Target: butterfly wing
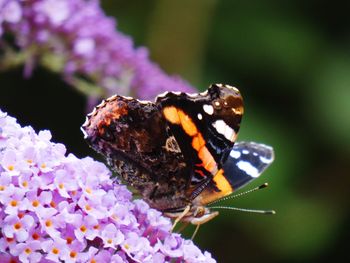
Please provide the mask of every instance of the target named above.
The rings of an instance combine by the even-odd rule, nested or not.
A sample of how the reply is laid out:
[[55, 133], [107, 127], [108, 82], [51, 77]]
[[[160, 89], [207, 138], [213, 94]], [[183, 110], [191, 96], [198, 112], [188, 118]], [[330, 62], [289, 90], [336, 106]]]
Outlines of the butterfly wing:
[[234, 145], [226, 162], [224, 163], [223, 168], [225, 171], [226, 177], [233, 189], [236, 190], [240, 189], [251, 181], [260, 176], [269, 165], [273, 162], [274, 158], [274, 152], [272, 147], [262, 144], [251, 142], [239, 142]]
[[166, 122], [156, 105], [151, 102], [141, 101], [131, 98], [120, 96], [113, 96], [100, 104], [88, 117], [86, 122], [82, 127], [86, 139], [92, 148], [103, 155], [107, 160], [109, 164], [122, 178], [127, 184], [135, 188], [151, 206], [160, 210], [181, 207], [188, 203], [185, 193], [187, 184], [191, 177], [190, 173], [184, 158], [174, 137], [170, 132]]
[[239, 92], [236, 88], [227, 85], [217, 84], [213, 84], [206, 92], [197, 94], [176, 93], [170, 92], [164, 94], [157, 97], [156, 102], [176, 139], [181, 150], [189, 166], [193, 167], [192, 183], [196, 185], [214, 176], [228, 156], [227, 149], [232, 148], [238, 132], [243, 112], [243, 100]]
[[228, 195], [241, 188], [253, 180], [259, 177], [264, 171], [274, 160], [274, 152], [272, 147], [262, 144], [251, 142], [237, 142], [229, 152], [229, 155], [226, 161], [224, 162], [222, 167], [203, 191], [198, 195], [196, 202], [202, 205], [206, 205], [212, 202], [220, 199]]

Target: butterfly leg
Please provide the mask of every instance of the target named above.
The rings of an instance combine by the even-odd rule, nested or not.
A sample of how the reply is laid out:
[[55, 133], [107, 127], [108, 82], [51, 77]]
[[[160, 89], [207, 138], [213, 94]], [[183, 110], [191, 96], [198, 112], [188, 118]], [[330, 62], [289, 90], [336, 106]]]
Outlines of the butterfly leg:
[[201, 224], [198, 224], [198, 226], [197, 224], [194, 232], [191, 238], [191, 240], [193, 240], [197, 233]]
[[174, 221], [171, 231], [173, 231], [175, 227], [183, 218], [184, 217], [187, 215], [190, 210], [191, 206], [190, 208], [190, 205], [187, 205], [184, 210]]

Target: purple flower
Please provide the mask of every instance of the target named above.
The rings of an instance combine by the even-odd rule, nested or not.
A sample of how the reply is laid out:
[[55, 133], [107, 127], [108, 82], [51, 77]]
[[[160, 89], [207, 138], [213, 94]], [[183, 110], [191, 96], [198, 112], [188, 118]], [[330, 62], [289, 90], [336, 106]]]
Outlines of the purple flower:
[[215, 260], [211, 258], [211, 254], [207, 252], [206, 251], [203, 255], [199, 248], [194, 245], [192, 241], [188, 240], [187, 240], [185, 241], [184, 242], [184, 248], [183, 246], [184, 258], [185, 262], [191, 263], [204, 262], [212, 263], [216, 262]]
[[9, 215], [4, 218], [2, 226], [2, 231], [5, 237], [8, 238], [15, 238], [16, 241], [21, 242], [25, 241], [28, 239], [29, 235], [29, 231], [32, 226], [33, 228], [34, 222], [34, 218], [28, 214], [23, 216], [23, 214], [20, 215], [22, 216], [13, 215]]
[[9, 24], [17, 23], [19, 22], [22, 16], [22, 10], [20, 4], [19, 5], [18, 1], [9, 1], [1, 0], [0, 3], [0, 36], [2, 33], [2, 29], [1, 24], [4, 23], [11, 23]]
[[48, 239], [44, 241], [41, 242], [41, 247], [43, 250], [45, 254], [45, 258], [54, 262], [59, 262], [61, 258], [63, 258], [68, 252], [68, 250], [67, 241], [63, 239], [58, 238], [56, 239]]
[[114, 248], [119, 245], [124, 241], [124, 236], [120, 230], [119, 231], [115, 225], [116, 224], [109, 224], [105, 226], [101, 232], [101, 237], [104, 243], [104, 246]]
[[159, 212], [151, 208], [142, 200], [132, 201], [131, 194], [125, 186], [120, 185], [112, 180], [110, 171], [102, 164], [90, 158], [79, 159], [71, 154], [65, 156], [65, 147], [61, 144], [51, 143], [51, 134], [47, 131], [36, 134], [32, 128], [28, 127], [21, 128], [14, 119], [0, 111], [0, 260], [12, 259], [23, 262], [136, 262], [215, 262], [207, 252], [203, 253], [190, 241], [184, 240], [179, 234], [171, 233], [171, 221]]
[[183, 239], [178, 235], [174, 235], [176, 234], [168, 236], [164, 239], [164, 243], [163, 246], [160, 247], [161, 251], [166, 255], [170, 257], [179, 257], [183, 256]]
[[[123, 95], [135, 95], [142, 98], [153, 98], [160, 92], [167, 90], [186, 91], [194, 91], [190, 85], [178, 77], [170, 77], [157, 66], [149, 60], [148, 51], [144, 48], [135, 48], [131, 38], [117, 31], [115, 20], [106, 16], [99, 5], [99, 1], [95, 0], [86, 1], [82, 0], [33, 0], [29, 1], [1, 0], [0, 5], [0, 44], [5, 43], [5, 39], [1, 40], [2, 31], [14, 35], [16, 43], [27, 57], [25, 73], [30, 74], [35, 64], [39, 63], [61, 74], [71, 84], [93, 98], [109, 96], [116, 93]], [[78, 75], [90, 80], [89, 84], [85, 82]]]
[[21, 262], [39, 262], [42, 257], [42, 255], [39, 251], [41, 250], [41, 245], [39, 241], [30, 241], [32, 242], [28, 242], [20, 243], [16, 244], [10, 251], [11, 254], [18, 257]]

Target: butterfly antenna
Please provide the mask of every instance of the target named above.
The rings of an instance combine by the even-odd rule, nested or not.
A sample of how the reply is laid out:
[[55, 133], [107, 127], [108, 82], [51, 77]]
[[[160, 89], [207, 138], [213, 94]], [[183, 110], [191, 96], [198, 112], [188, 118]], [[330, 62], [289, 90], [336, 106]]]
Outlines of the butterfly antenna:
[[211, 207], [209, 208], [218, 209], [225, 209], [239, 211], [243, 212], [254, 213], [270, 215], [276, 214], [277, 213], [273, 210], [262, 210], [248, 209], [232, 207], [222, 206], [214, 206], [216, 207]]
[[256, 191], [264, 188], [268, 187], [268, 183], [265, 183], [261, 185], [252, 189], [246, 191], [238, 194], [232, 195], [230, 195], [226, 197], [220, 199], [212, 202], [210, 203], [209, 204], [209, 205], [214, 204], [218, 202], [219, 202], [230, 199], [235, 199], [245, 195]]

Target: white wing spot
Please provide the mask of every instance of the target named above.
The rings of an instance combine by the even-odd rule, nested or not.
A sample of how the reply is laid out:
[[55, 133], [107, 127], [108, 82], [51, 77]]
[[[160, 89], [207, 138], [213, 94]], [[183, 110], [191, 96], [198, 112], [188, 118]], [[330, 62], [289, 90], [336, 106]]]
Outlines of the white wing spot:
[[237, 167], [242, 170], [247, 174], [252, 177], [257, 178], [259, 176], [259, 172], [256, 167], [252, 166], [249, 162], [244, 161], [240, 161], [237, 163]]
[[146, 104], [153, 103], [149, 101], [136, 99], [136, 101], [140, 103], [141, 104]]
[[86, 127], [89, 123], [89, 118], [87, 117], [86, 116], [85, 121], [82, 126], [82, 127]]
[[225, 135], [226, 126], [227, 126], [225, 122], [222, 120], [218, 120], [216, 121], [212, 124], [214, 128], [215, 128], [217, 132], [223, 135]]
[[200, 93], [200, 95], [205, 96], [208, 94], [208, 90], [205, 91]]
[[249, 151], [247, 150], [243, 150], [242, 153], [245, 154], [249, 154]]
[[227, 125], [226, 128], [225, 135], [224, 133], [225, 138], [231, 141], [233, 141], [233, 139], [235, 136], [235, 132], [232, 128]]
[[240, 158], [241, 154], [239, 151], [232, 150], [230, 153], [230, 156], [236, 159]]
[[239, 92], [239, 90], [237, 88], [226, 84], [225, 87], [226, 87], [233, 90], [237, 92]]
[[222, 120], [217, 120], [212, 124], [213, 126], [219, 134], [221, 134], [227, 139], [231, 141], [235, 138], [235, 131], [230, 127]]
[[96, 110], [96, 108], [100, 108], [104, 106], [106, 101], [104, 100], [102, 100], [100, 104], [99, 104], [93, 109]]
[[[83, 127], [85, 127], [83, 126], [80, 128], [84, 136], [84, 139], [87, 139], [88, 137], [88, 135]], [[83, 124], [85, 125], [85, 123]]]
[[161, 98], [166, 96], [166, 95], [170, 92], [166, 91], [162, 93], [157, 96], [156, 98]]
[[260, 156], [259, 159], [260, 157], [260, 161], [266, 164], [268, 164], [272, 162], [272, 159], [270, 159]]
[[198, 95], [198, 93], [186, 93], [186, 95], [192, 98], [196, 98]]
[[204, 106], [203, 104], [203, 108], [204, 112], [205, 112], [210, 115], [212, 115], [214, 113], [214, 109], [212, 105], [209, 105], [205, 104]]
[[198, 113], [197, 118], [200, 120], [204, 119], [203, 118], [202, 114], [200, 113]]
[[114, 95], [112, 96], [108, 98], [107, 97], [107, 101], [112, 101], [116, 99], [117, 97], [117, 95]]

